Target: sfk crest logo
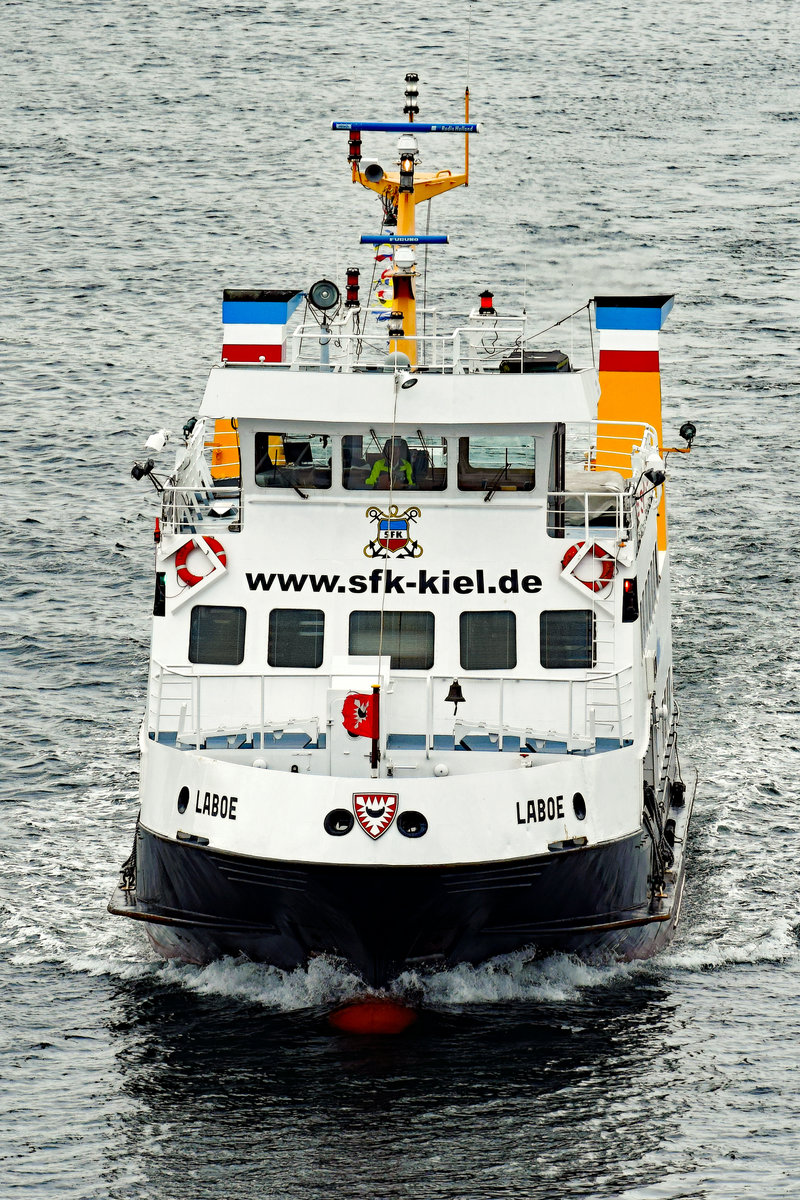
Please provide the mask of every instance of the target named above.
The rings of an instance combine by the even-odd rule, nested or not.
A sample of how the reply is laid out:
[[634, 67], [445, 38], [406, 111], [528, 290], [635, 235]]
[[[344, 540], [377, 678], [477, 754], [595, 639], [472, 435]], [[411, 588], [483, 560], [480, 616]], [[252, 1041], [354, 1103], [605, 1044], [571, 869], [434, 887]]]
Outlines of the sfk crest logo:
[[368, 793], [354, 793], [353, 798], [353, 805], [356, 818], [364, 831], [373, 839], [379, 838], [390, 826], [396, 814], [398, 805], [398, 794], [380, 793], [370, 792]]
[[411, 526], [421, 515], [421, 510], [413, 506], [400, 513], [398, 506], [390, 505], [387, 513], [376, 507], [371, 507], [366, 510], [366, 516], [375, 523], [374, 536], [363, 550], [364, 555], [370, 558], [407, 557], [418, 558], [424, 551], [412, 535]]

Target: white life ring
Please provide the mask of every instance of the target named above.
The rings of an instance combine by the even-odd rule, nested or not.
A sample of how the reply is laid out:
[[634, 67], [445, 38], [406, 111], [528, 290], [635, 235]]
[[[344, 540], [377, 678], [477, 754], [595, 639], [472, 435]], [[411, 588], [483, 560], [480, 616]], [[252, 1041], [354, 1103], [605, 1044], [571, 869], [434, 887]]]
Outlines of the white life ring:
[[[575, 578], [592, 592], [598, 593], [606, 589], [614, 579], [616, 572], [616, 562], [613, 556], [601, 546], [595, 543], [584, 557], [592, 557], [601, 563], [601, 573], [599, 578], [588, 580], [575, 574]], [[578, 552], [585, 544], [584, 541], [570, 546], [562, 559], [562, 571], [566, 569]]]
[[[197, 539], [191, 538], [176, 552], [175, 563], [178, 579], [186, 586], [190, 587], [194, 586], [208, 576], [193, 574], [186, 565], [188, 559], [192, 551], [198, 547]], [[215, 537], [206, 537], [202, 538], [217, 557], [222, 565], [226, 566], [226, 555], [223, 547]]]

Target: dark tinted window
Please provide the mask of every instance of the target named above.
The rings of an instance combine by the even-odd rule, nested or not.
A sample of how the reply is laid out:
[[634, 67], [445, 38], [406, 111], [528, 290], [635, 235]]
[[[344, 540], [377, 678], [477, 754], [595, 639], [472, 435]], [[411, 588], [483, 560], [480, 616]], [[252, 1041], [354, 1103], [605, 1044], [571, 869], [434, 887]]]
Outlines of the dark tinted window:
[[377, 612], [351, 612], [349, 632], [349, 654], [354, 655], [377, 656], [390, 656], [390, 667], [401, 669], [427, 669], [432, 666], [434, 657], [434, 615], [429, 612], [383, 612], [383, 635], [381, 639], [381, 614]]
[[517, 659], [516, 644], [516, 619], [514, 613], [506, 611], [493, 612], [463, 612], [460, 617], [460, 660], [462, 668], [468, 670], [484, 670], [515, 668]]
[[462, 490], [497, 491], [531, 491], [535, 485], [535, 437], [531, 435], [491, 437], [460, 438], [458, 460], [458, 487]]
[[262, 433], [255, 433], [254, 447], [255, 453], [255, 480], [257, 485], [262, 487], [327, 489], [331, 487], [331, 438], [325, 434], [275, 433]]
[[350, 490], [380, 491], [385, 490], [444, 490], [447, 482], [447, 446], [446, 439], [417, 432], [383, 438], [374, 433], [344, 435], [342, 442], [343, 470], [343, 485]]
[[544, 611], [540, 615], [540, 660], [543, 667], [556, 669], [589, 668], [594, 667], [596, 658], [595, 639], [595, 615], [589, 610]]
[[275, 667], [305, 667], [316, 668], [320, 666], [323, 656], [324, 628], [324, 614], [321, 610], [275, 609], [270, 612], [268, 643], [268, 664]]
[[192, 608], [190, 623], [189, 662], [222, 665], [240, 665], [244, 657], [246, 611], [243, 607], [227, 606], [198, 606]]

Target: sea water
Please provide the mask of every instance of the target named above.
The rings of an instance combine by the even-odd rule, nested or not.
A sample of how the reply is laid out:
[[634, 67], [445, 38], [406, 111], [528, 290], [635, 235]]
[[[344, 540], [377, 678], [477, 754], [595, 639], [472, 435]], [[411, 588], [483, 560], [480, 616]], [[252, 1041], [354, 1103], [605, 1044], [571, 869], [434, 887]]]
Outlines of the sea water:
[[[3, 223], [3, 624], [0, 1029], [0, 1194], [11, 1196], [172, 1200], [215, 1198], [551, 1198], [793, 1197], [800, 1195], [798, 1003], [798, 641], [797, 64], [791, 5], [780, 0], [618, 4], [447, 2], [395, 8], [318, 0], [264, 3], [29, 1], [4, 6], [0, 177]], [[345, 135], [330, 133], [330, 119], [398, 118], [406, 70], [419, 71], [421, 120], [460, 119], [464, 84], [485, 132], [471, 140], [471, 185], [435, 203], [429, 227], [452, 241], [428, 253], [428, 293], [455, 326], [488, 286], [500, 312], [525, 306], [540, 329], [599, 293], [677, 292], [661, 344], [667, 443], [685, 418], [699, 427], [692, 456], [672, 458], [668, 485], [682, 766], [697, 795], [682, 925], [672, 947], [650, 963], [593, 968], [563, 957], [532, 964], [522, 955], [395, 985], [424, 1000], [422, 1018], [402, 1039], [353, 1039], [331, 1032], [324, 1014], [359, 984], [325, 960], [291, 973], [228, 961], [201, 969], [155, 961], [137, 924], [109, 918], [104, 905], [130, 847], [137, 806], [137, 727], [143, 707], [151, 600], [153, 495], [128, 472], [153, 429], [178, 429], [197, 408], [208, 366], [219, 355], [222, 286], [306, 287], [371, 262], [357, 237], [380, 230], [375, 199], [348, 184]], [[585, 313], [545, 338], [584, 363], [590, 353]], [[424, 167], [461, 165], [460, 138], [423, 139]], [[365, 155], [386, 158], [387, 143], [365, 138]]]

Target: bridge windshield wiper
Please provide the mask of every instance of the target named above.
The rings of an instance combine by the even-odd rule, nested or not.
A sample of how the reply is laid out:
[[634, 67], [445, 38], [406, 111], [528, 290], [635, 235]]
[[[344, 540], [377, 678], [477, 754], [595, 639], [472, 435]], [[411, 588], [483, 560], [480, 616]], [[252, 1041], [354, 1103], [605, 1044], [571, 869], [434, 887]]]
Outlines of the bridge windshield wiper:
[[502, 479], [508, 476], [509, 463], [507, 461], [488, 488], [483, 502], [489, 502], [500, 488]]

